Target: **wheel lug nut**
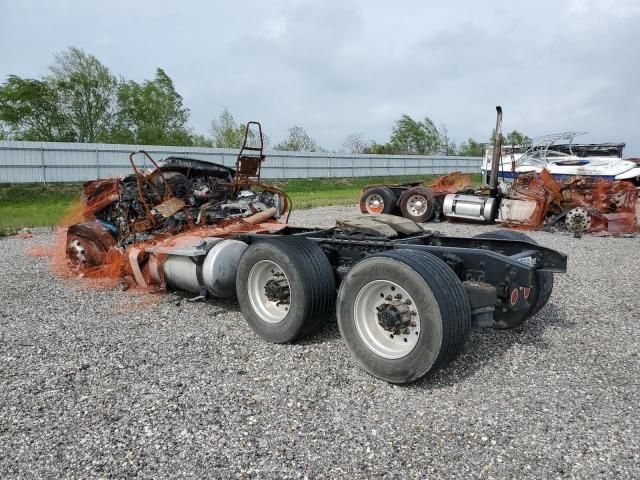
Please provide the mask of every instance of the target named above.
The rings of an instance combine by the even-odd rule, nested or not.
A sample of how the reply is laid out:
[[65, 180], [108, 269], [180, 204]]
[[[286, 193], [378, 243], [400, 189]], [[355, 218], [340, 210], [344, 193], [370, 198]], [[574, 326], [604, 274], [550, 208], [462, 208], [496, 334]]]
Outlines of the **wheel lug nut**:
[[417, 314], [418, 313], [414, 310], [411, 310], [410, 315], [412, 316], [416, 316]]
[[410, 327], [416, 327], [417, 323], [415, 321], [411, 321], [410, 323]]
[[409, 299], [406, 299], [405, 302], [406, 305], [411, 305], [412, 303], [413, 302]]
[[385, 300], [390, 301], [394, 300], [392, 299], [394, 298], [390, 295], [389, 294], [386, 298], [385, 296]]
[[402, 299], [402, 295], [399, 293], [395, 295], [395, 298], [399, 300]]

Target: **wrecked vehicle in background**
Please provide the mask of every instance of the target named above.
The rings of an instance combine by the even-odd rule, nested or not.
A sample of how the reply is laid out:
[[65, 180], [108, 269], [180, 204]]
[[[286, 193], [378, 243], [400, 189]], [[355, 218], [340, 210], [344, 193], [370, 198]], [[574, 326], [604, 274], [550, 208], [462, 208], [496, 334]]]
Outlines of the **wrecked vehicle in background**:
[[[498, 161], [498, 180], [505, 182], [512, 182], [522, 174], [539, 173], [546, 169], [557, 181], [563, 181], [578, 176], [610, 181], [623, 180], [630, 182], [636, 186], [640, 186], [640, 161], [636, 159], [622, 159], [624, 143], [573, 144], [574, 138], [585, 133], [577, 132], [566, 132], [534, 138], [529, 145], [506, 145], [501, 147], [502, 154]], [[483, 182], [487, 185], [491, 182], [491, 167], [493, 159], [494, 146], [486, 146], [481, 169]]]
[[[551, 149], [553, 142], [569, 135], [572, 141], [574, 134], [550, 135], [547, 140], [518, 153], [511, 149], [512, 160], [507, 161], [497, 152], [503, 152], [501, 131], [502, 110], [497, 106], [497, 117], [492, 160], [484, 162], [483, 178], [487, 184], [486, 188], [474, 189], [469, 175], [454, 173], [425, 184], [419, 182], [396, 185], [373, 185], [364, 188], [359, 207], [363, 213], [397, 213], [416, 222], [424, 222], [442, 217], [489, 223], [500, 222], [506, 226], [533, 229], [556, 226], [563, 226], [574, 233], [607, 231], [611, 233], [627, 233], [636, 231], [640, 225], [637, 182], [640, 178], [640, 166], [634, 161], [625, 161], [620, 158], [624, 144], [578, 145], [560, 144]], [[613, 180], [615, 172], [625, 180]], [[536, 158], [539, 162], [535, 169], [531, 166]], [[545, 167], [550, 166], [557, 175]]]
[[628, 181], [612, 181], [589, 177], [572, 177], [563, 181], [557, 181], [546, 169], [539, 173], [521, 174], [507, 189], [505, 196], [500, 205], [498, 220], [509, 226], [523, 227], [534, 229], [561, 226], [577, 234], [584, 232], [630, 233], [638, 230], [640, 209], [638, 205], [638, 189]]
[[[67, 258], [73, 267], [82, 268], [104, 265], [107, 253], [113, 246], [123, 250], [131, 245], [210, 226], [237, 223], [245, 226], [277, 219], [291, 211], [289, 196], [277, 188], [262, 184], [260, 180], [261, 164], [264, 160], [261, 125], [256, 122], [248, 122], [244, 142], [236, 161], [236, 168], [190, 158], [173, 156], [157, 162], [145, 151], [131, 153], [129, 157], [133, 173], [125, 177], [89, 181], [84, 186], [82, 197], [84, 222], [73, 225], [67, 230]], [[155, 167], [150, 171], [143, 171], [135, 162], [141, 155]], [[249, 146], [250, 138], [258, 138], [258, 146]], [[257, 135], [251, 132], [251, 128], [257, 129]]]

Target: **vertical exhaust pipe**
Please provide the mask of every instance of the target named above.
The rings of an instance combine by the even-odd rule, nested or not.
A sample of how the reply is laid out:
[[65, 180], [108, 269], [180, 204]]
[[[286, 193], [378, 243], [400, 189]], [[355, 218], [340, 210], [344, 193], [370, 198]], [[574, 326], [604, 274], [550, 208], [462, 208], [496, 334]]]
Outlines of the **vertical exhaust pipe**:
[[490, 185], [489, 183], [490, 191], [490, 196], [494, 198], [498, 197], [498, 176], [501, 159], [502, 136], [501, 132], [502, 114], [502, 110], [501, 106], [496, 106], [497, 118], [493, 141], [493, 150], [491, 168]]

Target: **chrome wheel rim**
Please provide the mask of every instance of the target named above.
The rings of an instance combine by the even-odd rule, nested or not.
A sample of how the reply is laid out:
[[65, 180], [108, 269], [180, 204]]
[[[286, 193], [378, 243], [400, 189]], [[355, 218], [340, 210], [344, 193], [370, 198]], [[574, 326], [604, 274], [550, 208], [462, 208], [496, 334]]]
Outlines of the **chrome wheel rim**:
[[416, 194], [409, 197], [407, 201], [407, 209], [410, 214], [417, 217], [422, 215], [426, 213], [428, 206], [428, 202], [427, 198], [422, 195]]
[[[249, 272], [248, 281], [248, 295], [252, 308], [263, 321], [273, 324], [279, 323], [284, 320], [289, 311], [290, 305], [290, 298], [283, 298], [286, 296], [281, 294], [279, 299], [274, 298], [274, 290], [280, 289], [281, 292], [288, 291], [290, 296], [290, 286], [289, 281], [281, 267], [273, 261], [267, 260], [261, 260], [254, 265]], [[275, 288], [273, 284], [277, 284]]]
[[86, 250], [83, 244], [77, 239], [73, 239], [68, 245], [67, 251], [68, 255], [68, 259], [71, 265], [76, 266], [82, 266], [87, 262]]
[[366, 210], [370, 213], [381, 213], [384, 209], [384, 200], [380, 195], [376, 194], [371, 194], [373, 195], [368, 196], [366, 200]]
[[[382, 358], [391, 359], [398, 359], [406, 356], [415, 348], [420, 337], [420, 318], [413, 300], [406, 290], [395, 283], [387, 280], [374, 280], [361, 288], [356, 297], [354, 304], [354, 316], [356, 328], [361, 339], [371, 351]], [[399, 328], [392, 329], [381, 318], [386, 316], [380, 312], [388, 313], [390, 318], [400, 318], [411, 323], [407, 325], [402, 324]]]

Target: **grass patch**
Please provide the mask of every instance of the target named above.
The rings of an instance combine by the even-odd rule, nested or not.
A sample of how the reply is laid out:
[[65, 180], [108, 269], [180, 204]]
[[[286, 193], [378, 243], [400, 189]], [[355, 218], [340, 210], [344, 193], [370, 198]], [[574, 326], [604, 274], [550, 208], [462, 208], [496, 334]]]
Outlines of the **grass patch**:
[[[82, 184], [0, 184], [0, 235], [12, 234], [25, 227], [49, 226], [57, 225], [72, 202], [78, 199], [82, 189]], [[274, 184], [289, 194], [292, 200], [294, 209], [305, 209], [321, 206], [358, 204], [364, 185], [383, 183], [389, 184], [423, 180], [430, 177], [412, 176], [339, 178], [296, 179], [277, 181], [266, 181], [265, 183]], [[473, 175], [474, 182], [479, 183], [480, 175]]]
[[82, 188], [81, 184], [51, 184], [47, 185], [37, 184], [14, 184], [8, 185], [0, 185], [0, 235], [12, 234], [25, 227], [48, 226], [56, 225], [61, 219], [65, 211], [73, 201], [78, 199]]

